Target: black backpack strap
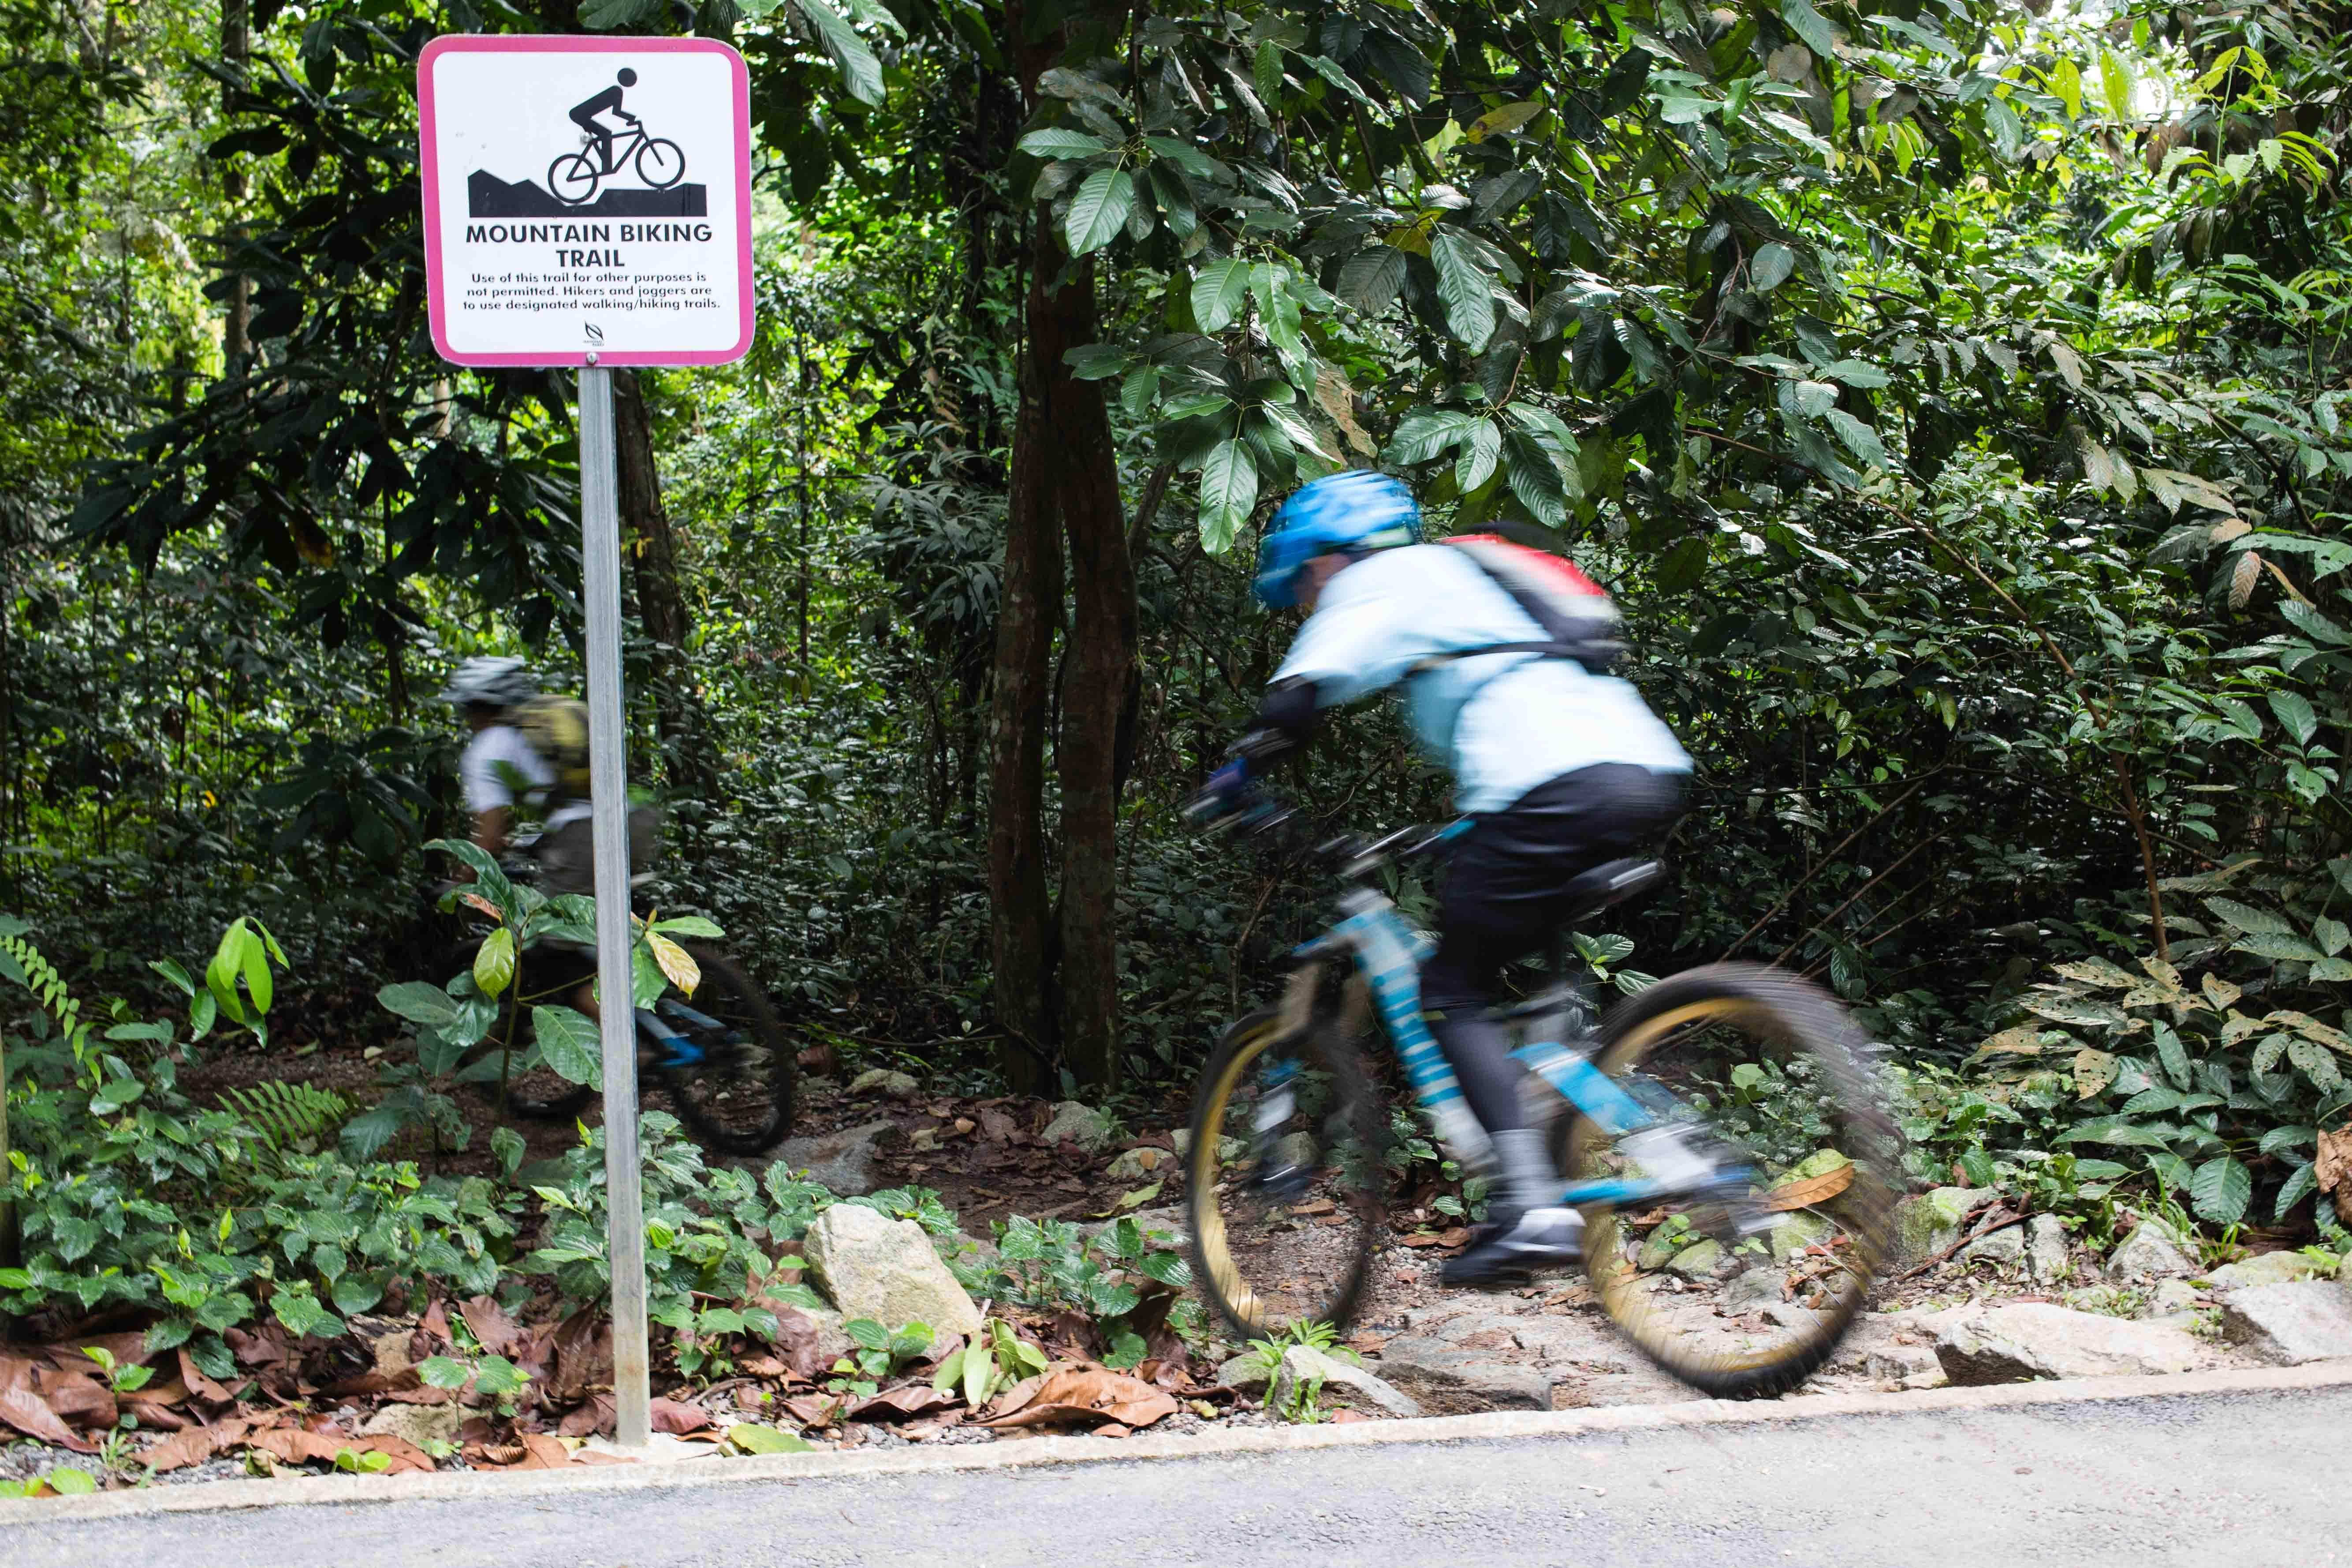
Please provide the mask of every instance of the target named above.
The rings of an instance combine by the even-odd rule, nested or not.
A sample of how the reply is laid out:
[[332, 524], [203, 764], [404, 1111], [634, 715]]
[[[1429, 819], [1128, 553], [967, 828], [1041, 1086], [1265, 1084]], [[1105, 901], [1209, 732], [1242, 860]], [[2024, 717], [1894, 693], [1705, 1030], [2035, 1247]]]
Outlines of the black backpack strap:
[[1574, 626], [1538, 595], [1526, 591], [1489, 567], [1473, 550], [1456, 552], [1476, 567], [1548, 635], [1549, 640], [1498, 643], [1442, 652], [1420, 660], [1407, 674], [1419, 673], [1455, 660], [1496, 654], [1523, 653], [1572, 660], [1594, 675], [1609, 675], [1625, 654], [1624, 643], [1614, 637], [1593, 636]]

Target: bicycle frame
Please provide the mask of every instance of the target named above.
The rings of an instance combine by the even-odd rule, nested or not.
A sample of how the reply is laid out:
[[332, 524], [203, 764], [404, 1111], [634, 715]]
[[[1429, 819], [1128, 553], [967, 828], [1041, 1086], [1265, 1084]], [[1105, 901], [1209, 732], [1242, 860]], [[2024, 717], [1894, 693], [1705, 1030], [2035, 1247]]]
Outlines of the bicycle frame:
[[[599, 179], [619, 174], [635, 148], [640, 147], [650, 139], [650, 134], [640, 122], [614, 134], [606, 144], [610, 149], [606, 165], [599, 171]], [[599, 145], [598, 138], [583, 135], [582, 151], [585, 152]]]
[[[1458, 1081], [1422, 1016], [1420, 970], [1434, 950], [1434, 940], [1413, 926], [1387, 897], [1359, 885], [1339, 896], [1341, 917], [1326, 933], [1295, 949], [1293, 957], [1306, 972], [1344, 951], [1363, 978], [1378, 1015], [1440, 1140], [1466, 1168], [1491, 1163], [1491, 1142], [1467, 1105]], [[1672, 1124], [1654, 1115], [1563, 1039], [1537, 1038], [1522, 1045], [1511, 1054], [1612, 1139], [1638, 1139], [1654, 1129], [1660, 1145], [1644, 1163], [1661, 1168], [1662, 1176], [1644, 1179], [1606, 1178], [1565, 1185], [1559, 1201], [1564, 1207], [1597, 1203], [1630, 1205], [1679, 1194], [1734, 1175], [1671, 1146]], [[1314, 988], [1294, 985], [1285, 998], [1285, 1029], [1305, 1030]], [[1559, 1010], [1530, 1025], [1556, 1032], [1566, 1013]]]

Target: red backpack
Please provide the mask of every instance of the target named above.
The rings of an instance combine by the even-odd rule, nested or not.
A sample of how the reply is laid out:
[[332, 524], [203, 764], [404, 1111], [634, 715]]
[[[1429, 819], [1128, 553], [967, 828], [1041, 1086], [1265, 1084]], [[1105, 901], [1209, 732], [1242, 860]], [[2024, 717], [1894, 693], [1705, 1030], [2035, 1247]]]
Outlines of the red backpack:
[[1458, 659], [1507, 652], [1523, 652], [1574, 660], [1593, 675], [1609, 674], [1625, 655], [1622, 617], [1608, 595], [1570, 561], [1488, 533], [1454, 537], [1440, 542], [1469, 558], [1544, 630], [1545, 640], [1487, 645], [1448, 651], [1423, 661], [1422, 668]]

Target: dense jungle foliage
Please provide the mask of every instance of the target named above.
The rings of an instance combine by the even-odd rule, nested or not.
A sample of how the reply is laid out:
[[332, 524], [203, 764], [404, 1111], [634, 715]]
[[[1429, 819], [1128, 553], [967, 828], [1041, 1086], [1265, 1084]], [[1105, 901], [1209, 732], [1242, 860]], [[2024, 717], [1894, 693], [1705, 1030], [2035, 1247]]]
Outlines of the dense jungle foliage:
[[[267, 1052], [393, 1037], [378, 988], [436, 974], [436, 838], [464, 833], [442, 678], [470, 653], [527, 653], [553, 687], [579, 687], [577, 461], [567, 376], [444, 364], [424, 323], [415, 58], [445, 31], [598, 31], [726, 37], [750, 61], [759, 175], [760, 338], [739, 366], [618, 375], [633, 765], [668, 823], [653, 907], [713, 921], [806, 1037], [937, 1080], [1167, 1095], [1319, 913], [1315, 868], [1204, 842], [1176, 813], [1247, 717], [1295, 623], [1250, 605], [1255, 530], [1296, 482], [1341, 465], [1380, 465], [1413, 483], [1440, 531], [1490, 528], [1567, 552], [1615, 594], [1634, 628], [1633, 677], [1699, 764], [1669, 889], [1623, 918], [1636, 969], [1657, 973], [1734, 953], [1816, 975], [1857, 1006], [1904, 1074], [1919, 1170], [2004, 1178], [2159, 1184], [2206, 1222], [2333, 1234], [2352, 1186], [2326, 1141], [2352, 1101], [2352, 805], [2340, 763], [2352, 646], [2347, 11], [2333, 5], [1768, 0], [1365, 0], [1111, 5], [1094, 0], [5, 0], [0, 189], [0, 910], [16, 916], [5, 1020], [12, 1100], [78, 1084], [101, 1123], [173, 1038], [131, 1020], [187, 1005], [150, 961], [209, 955], [232, 918], [256, 916], [284, 953]], [[1288, 787], [1334, 830], [1441, 816], [1447, 791], [1384, 713], [1332, 725]], [[119, 1073], [71, 1039], [67, 996], [119, 996]], [[508, 1224], [478, 1193], [436, 1225]]]

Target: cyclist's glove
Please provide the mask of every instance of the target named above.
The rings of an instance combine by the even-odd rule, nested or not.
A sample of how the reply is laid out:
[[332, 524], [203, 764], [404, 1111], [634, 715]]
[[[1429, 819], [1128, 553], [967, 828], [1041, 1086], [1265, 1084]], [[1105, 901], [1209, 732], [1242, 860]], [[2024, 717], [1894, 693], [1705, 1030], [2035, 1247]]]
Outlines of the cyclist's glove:
[[1216, 822], [1244, 809], [1256, 798], [1257, 793], [1252, 785], [1250, 764], [1245, 757], [1234, 757], [1220, 766], [1184, 807], [1185, 817], [1193, 823], [1204, 825]]

